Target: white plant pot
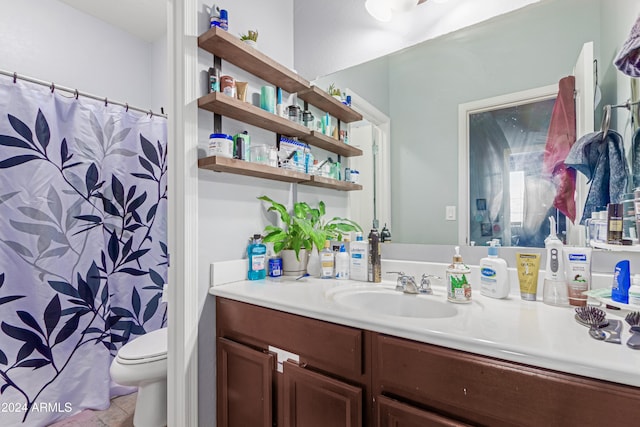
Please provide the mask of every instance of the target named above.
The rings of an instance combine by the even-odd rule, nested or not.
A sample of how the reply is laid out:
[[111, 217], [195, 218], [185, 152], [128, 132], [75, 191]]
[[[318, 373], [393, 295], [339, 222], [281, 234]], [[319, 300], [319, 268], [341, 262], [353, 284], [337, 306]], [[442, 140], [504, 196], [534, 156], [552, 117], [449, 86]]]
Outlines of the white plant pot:
[[288, 276], [300, 276], [306, 273], [307, 264], [308, 260], [308, 255], [306, 249], [301, 249], [299, 253], [299, 259], [296, 258], [295, 250], [283, 250], [281, 254], [283, 261], [283, 275]]
[[243, 40], [246, 44], [256, 49], [258, 49], [258, 46], [257, 41], [251, 40]]

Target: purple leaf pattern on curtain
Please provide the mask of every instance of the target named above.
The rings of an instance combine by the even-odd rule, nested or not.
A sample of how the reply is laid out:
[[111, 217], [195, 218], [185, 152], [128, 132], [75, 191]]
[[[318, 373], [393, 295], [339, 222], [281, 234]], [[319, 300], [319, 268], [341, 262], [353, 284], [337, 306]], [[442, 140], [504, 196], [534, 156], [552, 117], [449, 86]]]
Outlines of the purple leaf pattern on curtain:
[[166, 325], [166, 306], [160, 299], [167, 275], [166, 213], [167, 191], [166, 123], [164, 119], [127, 112], [121, 108], [69, 98], [27, 85], [0, 82], [0, 294], [0, 403], [15, 410], [3, 415], [3, 425], [47, 425], [85, 408], [103, 409], [110, 403], [108, 398], [131, 391], [110, 382], [109, 365], [120, 347], [136, 337]]

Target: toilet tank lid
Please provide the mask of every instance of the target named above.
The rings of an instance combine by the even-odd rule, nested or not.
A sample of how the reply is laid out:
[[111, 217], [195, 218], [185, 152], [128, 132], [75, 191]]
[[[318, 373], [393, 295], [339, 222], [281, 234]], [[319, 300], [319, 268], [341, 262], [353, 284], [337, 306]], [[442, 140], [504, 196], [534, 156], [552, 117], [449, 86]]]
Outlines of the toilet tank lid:
[[155, 357], [163, 355], [166, 355], [168, 347], [167, 334], [167, 328], [162, 328], [138, 337], [124, 345], [118, 352], [118, 357], [122, 359], [131, 360], [135, 360]]

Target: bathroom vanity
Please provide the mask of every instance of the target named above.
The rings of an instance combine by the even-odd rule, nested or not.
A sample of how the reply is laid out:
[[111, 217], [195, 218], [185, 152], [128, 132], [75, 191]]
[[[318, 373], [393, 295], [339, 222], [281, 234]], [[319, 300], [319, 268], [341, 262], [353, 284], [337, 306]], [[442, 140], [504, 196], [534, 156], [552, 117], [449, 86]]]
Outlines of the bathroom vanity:
[[[587, 329], [573, 320], [573, 310], [513, 298], [496, 300], [475, 295], [473, 304], [462, 306], [445, 302], [442, 288], [431, 296], [403, 294], [394, 290], [392, 283], [378, 285], [330, 280], [308, 279], [305, 283], [284, 279], [280, 282], [242, 281], [212, 287], [210, 293], [216, 296], [217, 368], [217, 402], [218, 426], [389, 426], [406, 427], [469, 425], [568, 426], [629, 425], [635, 423], [640, 403], [640, 353], [624, 346], [630, 332], [623, 330], [623, 345], [598, 342], [588, 336]], [[300, 360], [284, 360], [276, 354], [278, 348], [294, 354]], [[434, 316], [413, 311], [426, 299], [425, 306]], [[386, 308], [376, 306], [378, 300], [389, 301]], [[370, 307], [357, 305], [362, 300]]]

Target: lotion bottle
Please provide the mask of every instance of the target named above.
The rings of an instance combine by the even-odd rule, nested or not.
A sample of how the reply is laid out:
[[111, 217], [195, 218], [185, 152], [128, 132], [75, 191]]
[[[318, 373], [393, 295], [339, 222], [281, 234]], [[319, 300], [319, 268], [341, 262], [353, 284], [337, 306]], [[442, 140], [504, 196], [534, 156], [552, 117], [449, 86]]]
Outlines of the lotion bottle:
[[498, 248], [499, 244], [497, 239], [493, 239], [490, 243], [488, 250], [488, 256], [480, 260], [480, 270], [481, 294], [490, 297], [500, 299], [508, 297], [510, 287], [508, 277], [507, 262], [503, 259], [498, 257]]
[[349, 279], [349, 253], [347, 252], [344, 244], [341, 244], [339, 252], [335, 254], [335, 267], [336, 279], [347, 280]]
[[368, 259], [369, 243], [363, 240], [362, 232], [357, 232], [355, 241], [351, 242], [350, 247], [350, 280], [367, 281], [368, 279]]

